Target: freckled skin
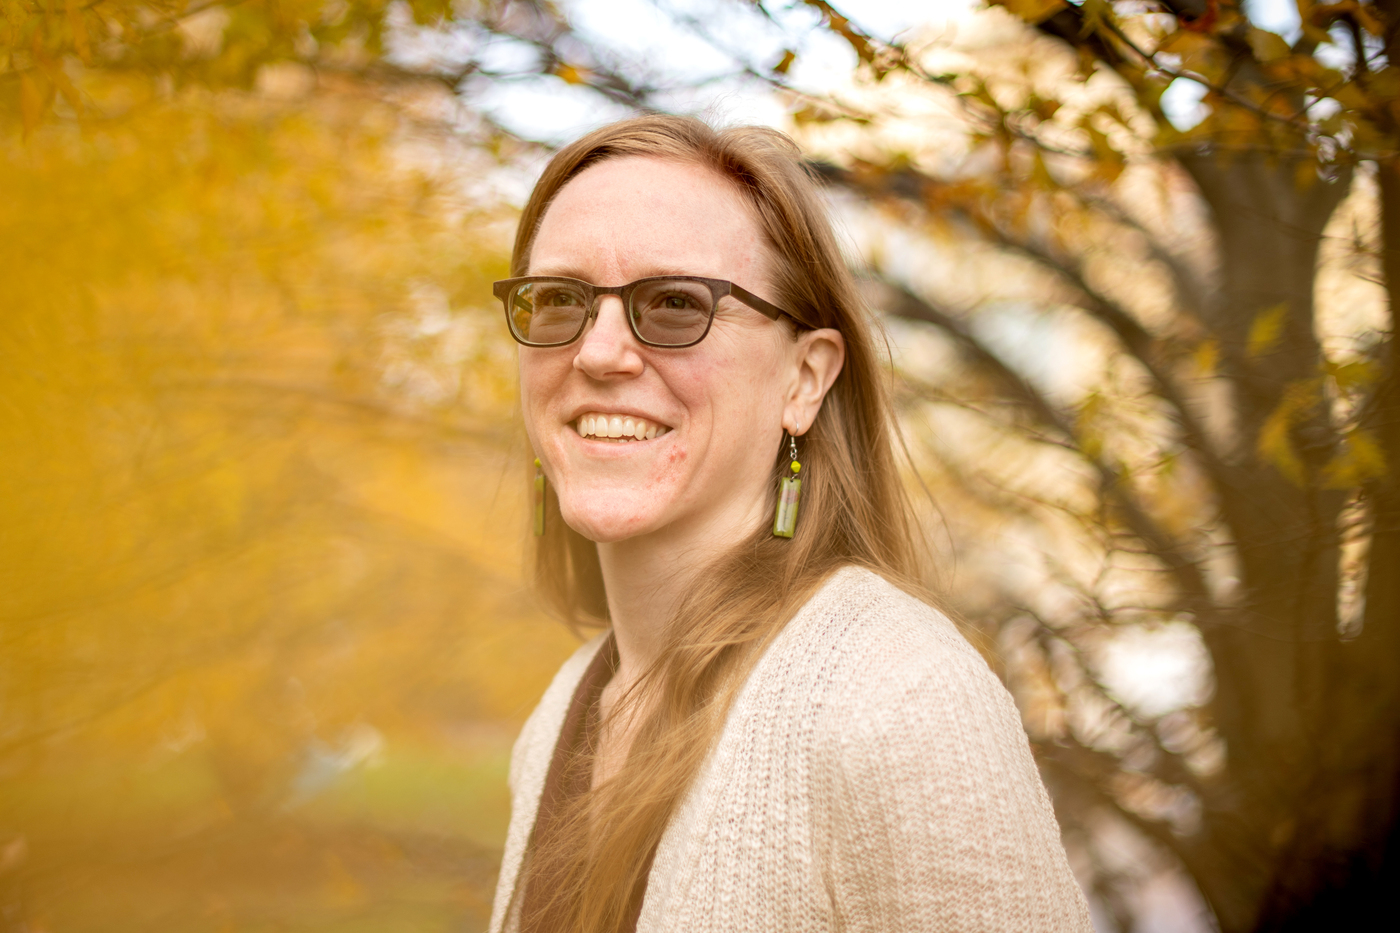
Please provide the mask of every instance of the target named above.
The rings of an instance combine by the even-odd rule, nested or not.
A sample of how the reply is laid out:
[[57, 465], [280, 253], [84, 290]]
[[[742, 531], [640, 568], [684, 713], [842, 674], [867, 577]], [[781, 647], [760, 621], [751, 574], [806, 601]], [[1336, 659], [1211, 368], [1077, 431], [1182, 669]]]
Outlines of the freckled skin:
[[[772, 321], [731, 298], [722, 299], [710, 332], [699, 345], [681, 350], [645, 347], [632, 338], [620, 299], [608, 295], [582, 338], [565, 348], [520, 349], [522, 407], [531, 444], [558, 496], [566, 523], [593, 541], [659, 548], [682, 559], [729, 544], [763, 521], [769, 506], [770, 469], [782, 442], [784, 410], [797, 382], [797, 343], [788, 324]], [[559, 274], [610, 286], [657, 274], [690, 274], [730, 280], [774, 302], [767, 251], [758, 222], [734, 185], [707, 169], [647, 156], [607, 160], [584, 171], [560, 191], [543, 218], [530, 258], [528, 274]], [[639, 415], [671, 429], [652, 441], [613, 444], [580, 437], [570, 422], [586, 411]]]

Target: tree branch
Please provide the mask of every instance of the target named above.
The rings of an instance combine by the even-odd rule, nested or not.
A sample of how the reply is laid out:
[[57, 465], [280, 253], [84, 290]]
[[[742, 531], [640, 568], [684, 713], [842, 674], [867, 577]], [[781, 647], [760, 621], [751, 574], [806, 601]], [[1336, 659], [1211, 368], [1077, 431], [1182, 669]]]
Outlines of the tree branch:
[[893, 315], [934, 325], [944, 332], [978, 365], [991, 374], [1041, 423], [1068, 438], [1079, 455], [1098, 473], [1102, 493], [1121, 509], [1127, 525], [1169, 569], [1193, 610], [1203, 617], [1213, 616], [1214, 604], [1200, 569], [1153, 520], [1137, 501], [1121, 474], [1101, 457], [1089, 456], [1075, 428], [1048, 400], [953, 316], [935, 307], [903, 286], [882, 279], [878, 282], [890, 290], [892, 299], [883, 305]]
[[[1171, 407], [1174, 419], [1182, 429], [1184, 443], [1200, 456], [1208, 473], [1217, 484], [1217, 490], [1224, 490], [1223, 463], [1171, 377], [1156, 359], [1160, 340], [1150, 333], [1120, 304], [1109, 298], [1089, 283], [1081, 271], [1060, 260], [1038, 245], [1012, 236], [1000, 225], [990, 221], [981, 223], [965, 208], [954, 208], [980, 229], [985, 230], [998, 246], [1029, 260], [1067, 283], [1084, 297], [1081, 309], [1110, 328], [1121, 344], [1145, 369], [1157, 395]], [[822, 165], [817, 168], [825, 177], [848, 188], [874, 193], [888, 193], [905, 200], [922, 202], [918, 196], [937, 182], [924, 174], [910, 170], [899, 171], [900, 179], [877, 187], [836, 166]]]
[[1055, 776], [1072, 784], [1094, 802], [1105, 807], [1126, 821], [1145, 836], [1174, 855], [1192, 876], [1197, 878], [1206, 877], [1207, 866], [1194, 847], [1175, 834], [1167, 823], [1142, 816], [1130, 809], [1121, 802], [1090, 773], [1091, 769], [1101, 771], [1105, 763], [1116, 766], [1116, 758], [1085, 747], [1070, 738], [1066, 744], [1032, 743], [1037, 760], [1050, 769]]
[[1098, 698], [1105, 702], [1129, 724], [1133, 733], [1149, 740], [1160, 762], [1165, 762], [1166, 768], [1159, 765], [1151, 768], [1151, 775], [1166, 784], [1187, 786], [1204, 804], [1209, 802], [1210, 791], [1196, 777], [1187, 764], [1184, 756], [1165, 747], [1153, 724], [1141, 720], [1118, 701], [1099, 680], [1092, 675], [1090, 666], [1085, 658], [1083, 649], [1069, 632], [1046, 623], [1031, 607], [1017, 606], [1017, 613], [1035, 621], [1037, 637], [1044, 646], [1048, 639], [1065, 645], [1071, 652], [1086, 684]]

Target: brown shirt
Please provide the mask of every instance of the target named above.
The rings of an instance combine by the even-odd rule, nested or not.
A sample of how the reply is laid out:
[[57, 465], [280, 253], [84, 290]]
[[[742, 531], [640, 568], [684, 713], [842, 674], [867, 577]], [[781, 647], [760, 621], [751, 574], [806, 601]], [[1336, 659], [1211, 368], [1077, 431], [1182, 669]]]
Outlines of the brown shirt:
[[[615, 640], [610, 634], [589, 665], [575, 690], [556, 744], [543, 789], [530, 846], [535, 850], [548, 843], [559, 830], [559, 822], [571, 803], [590, 790], [600, 723], [601, 695], [618, 668], [618, 654]], [[569, 903], [552, 897], [555, 886], [551, 871], [541, 866], [528, 877], [521, 915], [521, 929], [527, 933], [569, 933]], [[645, 893], [645, 883], [633, 893], [627, 920], [617, 933], [634, 933]]]

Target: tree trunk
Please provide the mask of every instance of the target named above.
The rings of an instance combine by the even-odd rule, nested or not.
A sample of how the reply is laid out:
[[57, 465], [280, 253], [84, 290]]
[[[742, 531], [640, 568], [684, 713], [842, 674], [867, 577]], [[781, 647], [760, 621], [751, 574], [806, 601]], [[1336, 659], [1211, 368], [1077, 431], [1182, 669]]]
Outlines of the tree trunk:
[[[1280, 846], [1296, 836], [1295, 812], [1305, 794], [1316, 789], [1319, 747], [1327, 738], [1337, 637], [1338, 517], [1345, 503], [1344, 491], [1325, 488], [1319, 473], [1336, 446], [1318, 382], [1323, 357], [1314, 329], [1313, 289], [1322, 231], [1348, 186], [1309, 178], [1299, 160], [1258, 154], [1239, 155], [1212, 153], [1182, 158], [1211, 209], [1220, 244], [1219, 294], [1204, 313], [1221, 344], [1222, 372], [1232, 387], [1237, 438], [1220, 477], [1220, 509], [1233, 535], [1240, 580], [1239, 599], [1212, 619], [1199, 619], [1217, 673], [1212, 715], [1228, 749], [1228, 789], [1206, 801], [1202, 833], [1195, 845], [1219, 871], [1198, 880], [1224, 931], [1253, 930], [1275, 885]], [[1289, 398], [1311, 391], [1316, 397], [1292, 419], [1288, 437], [1296, 468], [1280, 462], [1278, 450], [1261, 451], [1261, 429]], [[1261, 325], [1271, 317], [1280, 323], [1276, 340], [1260, 341]]]
[[1382, 375], [1365, 426], [1373, 431], [1386, 457], [1387, 474], [1365, 490], [1373, 530], [1369, 548], [1363, 628], [1357, 638], [1326, 646], [1331, 678], [1328, 701], [1316, 726], [1325, 739], [1316, 748], [1318, 759], [1310, 793], [1303, 797], [1295, 816], [1295, 827], [1280, 863], [1258, 928], [1271, 931], [1298, 931], [1329, 927], [1371, 927], [1375, 918], [1391, 915], [1394, 892], [1400, 887], [1400, 823], [1400, 680], [1395, 667], [1400, 660], [1400, 479], [1400, 369], [1394, 337], [1394, 309], [1400, 306], [1400, 165], [1392, 161], [1379, 168], [1382, 227], [1382, 264], [1392, 316], [1391, 337], [1385, 347]]

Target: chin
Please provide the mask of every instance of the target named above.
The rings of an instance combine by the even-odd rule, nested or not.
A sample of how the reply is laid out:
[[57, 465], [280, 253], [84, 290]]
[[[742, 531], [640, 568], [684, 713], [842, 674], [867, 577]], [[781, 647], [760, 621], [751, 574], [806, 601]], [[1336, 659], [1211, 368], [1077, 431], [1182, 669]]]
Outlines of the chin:
[[589, 506], [577, 507], [569, 505], [561, 499], [561, 513], [566, 524], [575, 531], [595, 543], [613, 543], [648, 533], [662, 526], [665, 522], [655, 508], [637, 509], [634, 502], [629, 509], [608, 508], [608, 503], [593, 503]]

